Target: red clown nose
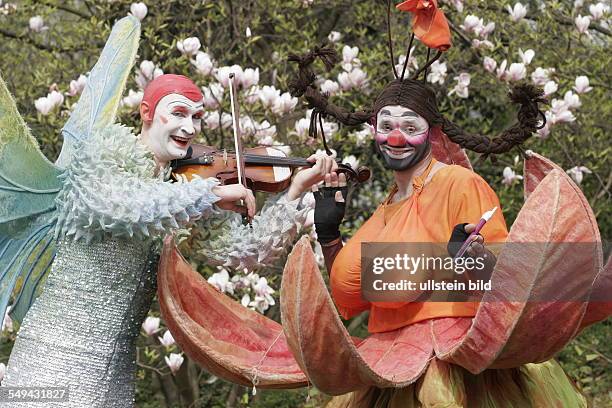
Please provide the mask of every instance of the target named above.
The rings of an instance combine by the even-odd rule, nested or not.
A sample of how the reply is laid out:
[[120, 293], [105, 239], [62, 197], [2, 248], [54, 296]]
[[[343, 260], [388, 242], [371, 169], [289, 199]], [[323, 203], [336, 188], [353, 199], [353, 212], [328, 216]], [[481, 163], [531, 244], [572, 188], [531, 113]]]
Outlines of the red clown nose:
[[390, 146], [397, 147], [401, 147], [405, 146], [406, 142], [406, 139], [402, 132], [396, 129], [391, 132], [387, 138], [387, 144]]

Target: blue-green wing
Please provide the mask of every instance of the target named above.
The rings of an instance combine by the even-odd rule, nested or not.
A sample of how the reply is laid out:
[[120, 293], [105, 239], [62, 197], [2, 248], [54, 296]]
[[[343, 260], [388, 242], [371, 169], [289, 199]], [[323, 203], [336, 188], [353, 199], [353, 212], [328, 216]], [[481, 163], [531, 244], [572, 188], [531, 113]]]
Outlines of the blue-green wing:
[[95, 130], [114, 123], [116, 114], [122, 98], [127, 80], [133, 66], [138, 48], [140, 33], [140, 21], [131, 15], [120, 20], [115, 24], [99, 59], [90, 74], [85, 88], [74, 110], [62, 131], [64, 141], [62, 150], [56, 164], [61, 167], [66, 167], [69, 162], [72, 150], [75, 144], [90, 137]]
[[[53, 240], [53, 228], [55, 221], [55, 198], [61, 187], [59, 176], [60, 170], [45, 158], [18, 111], [15, 103], [4, 82], [0, 76], [0, 319], [4, 316], [8, 304], [12, 296], [16, 297], [22, 289], [36, 291], [36, 286], [33, 281], [26, 284], [26, 276], [37, 278], [46, 274], [55, 253], [55, 246]], [[43, 253], [37, 256], [45, 247]]]

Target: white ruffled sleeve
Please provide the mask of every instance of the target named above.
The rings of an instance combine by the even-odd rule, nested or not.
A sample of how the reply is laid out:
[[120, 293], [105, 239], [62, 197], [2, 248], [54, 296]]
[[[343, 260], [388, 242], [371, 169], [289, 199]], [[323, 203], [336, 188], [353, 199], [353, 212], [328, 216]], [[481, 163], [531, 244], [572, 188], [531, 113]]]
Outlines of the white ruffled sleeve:
[[59, 218], [56, 231], [58, 235], [74, 236], [75, 240], [82, 237], [88, 240], [99, 238], [108, 233], [114, 236], [127, 236], [142, 239], [164, 235], [212, 212], [212, 205], [221, 198], [211, 192], [218, 183], [217, 179], [195, 179], [189, 182], [170, 183], [154, 176], [155, 164], [150, 155], [128, 128], [118, 125], [114, 125], [106, 128], [75, 150], [70, 164], [63, 175], [63, 188], [56, 200], [58, 207]]

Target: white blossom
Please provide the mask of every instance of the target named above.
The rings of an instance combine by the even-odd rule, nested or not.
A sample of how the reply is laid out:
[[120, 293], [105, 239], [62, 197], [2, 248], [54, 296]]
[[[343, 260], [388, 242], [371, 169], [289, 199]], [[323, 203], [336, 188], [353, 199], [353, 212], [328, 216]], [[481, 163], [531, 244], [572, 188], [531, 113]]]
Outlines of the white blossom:
[[139, 20], [142, 21], [146, 16], [148, 12], [148, 9], [144, 2], [139, 2], [137, 3], [132, 3], [130, 7], [130, 13]]
[[200, 50], [201, 46], [200, 40], [196, 37], [190, 37], [183, 40], [177, 41], [177, 49], [183, 54], [189, 56], [197, 55], [195, 54]]
[[515, 22], [519, 21], [525, 17], [527, 13], [527, 6], [524, 6], [522, 3], [518, 2], [514, 4], [514, 8], [507, 4], [506, 8], [508, 11], [510, 15], [511, 20]]
[[495, 23], [496, 22], [489, 22], [489, 23], [483, 26], [477, 34], [483, 38], [487, 38], [489, 34], [490, 34], [494, 31], [496, 26]]
[[160, 322], [160, 318], [156, 317], [148, 316], [142, 324], [142, 328], [145, 333], [147, 336], [151, 336], [159, 330]]
[[301, 139], [305, 138], [308, 134], [310, 122], [310, 118], [301, 118], [295, 122], [295, 132], [297, 136]]
[[251, 301], [250, 299], [250, 295], [247, 293], [242, 296], [241, 301], [242, 306], [247, 307], [248, 307]]
[[569, 109], [575, 109], [581, 106], [581, 102], [579, 97], [576, 93], [575, 95], [571, 90], [565, 93], [564, 98], [564, 102], [568, 108]]
[[546, 96], [550, 95], [554, 93], [558, 90], [558, 84], [554, 81], [548, 81], [544, 86], [544, 95]]
[[143, 99], [144, 93], [140, 91], [129, 90], [128, 95], [122, 99], [123, 105], [127, 106], [127, 107], [132, 109], [138, 107]]
[[517, 81], [521, 80], [526, 77], [527, 71], [527, 70], [524, 63], [512, 63], [508, 69], [507, 73], [508, 77], [507, 75], [508, 80], [513, 81]]
[[321, 92], [327, 94], [331, 96], [335, 95], [339, 90], [340, 86], [337, 82], [327, 79], [320, 86]]
[[347, 45], [345, 45], [342, 50], [343, 62], [346, 63], [351, 63], [357, 56], [359, 52], [359, 48], [357, 47], [351, 47]]
[[508, 76], [508, 72], [506, 71], [507, 61], [505, 58], [499, 65], [496, 71], [496, 76], [501, 80], [506, 80]]
[[523, 50], [519, 48], [519, 55], [523, 64], [528, 65], [530, 64], [535, 55], [535, 51], [533, 49], [529, 49], [524, 52], [523, 51]]
[[214, 68], [215, 62], [208, 53], [200, 51], [196, 54], [195, 59], [191, 59], [191, 64], [195, 67], [197, 72], [201, 75], [205, 77], [211, 74]]
[[487, 56], [488, 57], [484, 57], [483, 65], [485, 70], [489, 72], [494, 72], [497, 66], [497, 62], [492, 58]]
[[184, 357], [180, 354], [174, 353], [170, 353], [170, 355], [164, 357], [165, 361], [167, 365], [170, 369], [173, 374], [174, 374], [179, 370], [181, 366], [184, 361]]
[[243, 69], [238, 65], [234, 65], [230, 66], [224, 66], [217, 69], [215, 76], [218, 82], [225, 88], [229, 88], [229, 75], [233, 73], [235, 82], [237, 85], [241, 83], [243, 79], [244, 73]]
[[575, 19], [574, 21], [577, 29], [580, 34], [583, 34], [587, 32], [591, 21], [591, 17], [587, 16], [578, 15]]
[[246, 31], [245, 29], [245, 34], [246, 38], [250, 38], [252, 36], [252, 32], [250, 28], [250, 27], [247, 26]]
[[273, 86], [266, 86], [268, 85], [262, 87], [259, 94], [259, 98], [265, 108], [271, 108], [275, 105], [281, 94], [280, 91]]
[[158, 337], [158, 339], [163, 346], [168, 347], [169, 347], [175, 344], [175, 341], [172, 335], [169, 330], [166, 330], [166, 331], [162, 337]]
[[573, 5], [574, 9], [578, 9], [582, 7], [584, 4], [584, 0], [575, 0]]
[[441, 62], [437, 60], [430, 66], [429, 70], [430, 70], [427, 76], [427, 81], [431, 83], [436, 83], [443, 84], [446, 78], [447, 74], [447, 67], [445, 62]]
[[468, 33], [476, 33], [481, 31], [484, 27], [484, 23], [483, 19], [471, 14], [470, 14], [465, 17], [463, 24], [459, 27]]
[[540, 86], [545, 85], [549, 80], [549, 78], [550, 70], [541, 68], [542, 67], [537, 67], [534, 71], [531, 76], [532, 81], [535, 85]]
[[344, 164], [348, 164], [352, 169], [357, 170], [359, 164], [359, 160], [353, 155], [349, 155], [342, 159], [342, 163]]
[[373, 126], [369, 125], [363, 125], [361, 130], [358, 131], [353, 134], [355, 137], [357, 145], [361, 146], [362, 145], [364, 144], [374, 136]]
[[514, 183], [514, 181], [523, 179], [523, 176], [519, 175], [518, 175], [509, 167], [505, 167], [503, 171], [503, 179], [502, 183], [506, 185], [510, 185]]
[[220, 291], [224, 293], [228, 293], [232, 294], [234, 293], [233, 289], [233, 284], [230, 280], [228, 271], [224, 268], [218, 266], [219, 272], [214, 273], [211, 277], [208, 278], [208, 283], [214, 286]]
[[37, 15], [38, 16], [34, 16], [29, 19], [29, 27], [31, 31], [39, 33], [48, 29], [48, 27], [44, 25], [44, 21], [42, 17]]
[[290, 93], [286, 92], [279, 96], [272, 107], [272, 112], [278, 115], [286, 114], [292, 111], [298, 103], [298, 99], [296, 97], [292, 97]]
[[[409, 73], [412, 67], [414, 70], [418, 69], [418, 64], [417, 59], [414, 52], [416, 45], [410, 49], [406, 72]], [[406, 55], [399, 55], [398, 63], [395, 67], [398, 75], [401, 75], [404, 65], [406, 61]]]
[[547, 122], [544, 127], [541, 128], [537, 130], [538, 137], [542, 138], [543, 139], [547, 138], [550, 133], [550, 123]]
[[575, 117], [571, 111], [570, 112], [568, 106], [564, 100], [553, 99], [551, 102], [551, 109], [546, 112], [547, 116], [547, 120], [553, 125], [557, 123], [567, 123], [575, 121]]
[[0, 363], [0, 383], [3, 380], [6, 372], [6, 365], [4, 363]]
[[216, 109], [220, 106], [220, 102], [222, 101], [224, 93], [224, 87], [218, 83], [214, 82], [210, 83], [208, 87], [202, 87], [203, 95], [203, 102], [205, 107], [209, 109]]
[[454, 88], [449, 91], [448, 95], [456, 94], [459, 97], [464, 98], [468, 98], [469, 94], [469, 89], [468, 87], [471, 81], [471, 77], [469, 73], [462, 73], [458, 76], [454, 77], [457, 82]]
[[76, 80], [71, 80], [69, 87], [69, 91], [66, 94], [70, 96], [75, 96], [81, 93], [84, 89], [87, 83], [87, 78], [86, 76], [81, 74]]
[[240, 79], [240, 84], [242, 85], [243, 89], [247, 89], [258, 84], [259, 80], [259, 68], [254, 69], [248, 68], [243, 71], [242, 76]]
[[260, 87], [257, 85], [248, 88], [248, 89], [244, 94], [244, 98], [247, 104], [253, 104], [259, 101]]
[[480, 40], [476, 38], [472, 40], [472, 46], [477, 49], [493, 49], [495, 45], [491, 42], [487, 40]]
[[335, 31], [331, 31], [329, 35], [328, 36], [328, 40], [333, 43], [337, 42], [341, 39], [341, 35], [339, 32]]
[[592, 87], [589, 86], [589, 78], [586, 76], [577, 76], [575, 80], [575, 85], [573, 89], [579, 94], [586, 93], [592, 90]]
[[[13, 322], [9, 314], [12, 306], [8, 306], [5, 312], [5, 314], [0, 331], [0, 332], [4, 331], [11, 332], [14, 330]], [[0, 380], [1, 382], [1, 377]]]
[[46, 116], [52, 111], [58, 107], [61, 106], [64, 101], [64, 96], [59, 92], [53, 89], [46, 97], [42, 97], [35, 100], [35, 107], [39, 113]]
[[609, 12], [609, 5], [607, 5], [601, 2], [598, 3], [589, 5], [589, 11], [592, 17], [592, 19], [596, 21], [601, 19], [603, 16]]
[[572, 178], [576, 183], [577, 184], [581, 184], [582, 181], [584, 177], [584, 173], [588, 174], [592, 174], [591, 170], [584, 166], [576, 166], [566, 171]]
[[147, 60], [143, 60], [139, 67], [136, 71], [136, 75], [135, 80], [138, 85], [140, 89], [144, 89], [150, 81], [159, 76], [163, 75], [163, 71], [151, 61]]

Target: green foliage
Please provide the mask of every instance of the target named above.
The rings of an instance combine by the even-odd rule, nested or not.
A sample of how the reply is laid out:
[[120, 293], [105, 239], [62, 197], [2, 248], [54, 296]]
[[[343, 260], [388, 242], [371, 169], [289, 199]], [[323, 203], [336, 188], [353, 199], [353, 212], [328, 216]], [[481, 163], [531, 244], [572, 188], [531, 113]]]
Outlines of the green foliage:
[[[436, 87], [441, 111], [467, 131], [493, 136], [514, 121], [514, 112], [506, 97], [508, 86], [482, 67], [483, 56], [493, 57], [497, 61], [519, 62], [518, 50], [534, 49], [536, 54], [528, 73], [538, 66], [556, 69], [551, 78], [559, 84], [559, 91], [551, 97], [562, 99], [565, 92], [571, 89], [577, 76], [588, 75], [593, 91], [580, 95], [582, 106], [575, 111], [576, 122], [555, 125], [547, 139], [533, 138], [524, 146], [548, 157], [566, 169], [584, 165], [594, 173], [585, 175], [581, 186], [595, 213], [604, 241], [611, 239], [610, 188], [612, 184], [611, 149], [609, 139], [611, 116], [609, 30], [592, 24], [589, 36], [577, 34], [573, 21], [574, 16], [588, 14], [587, 4], [580, 10], [573, 10], [573, 1], [528, 1], [529, 11], [525, 19], [517, 23], [511, 22], [504, 7], [510, 2], [501, 0], [464, 1], [464, 12], [457, 12], [448, 2], [440, 2], [453, 27], [454, 46], [443, 58], [449, 68], [445, 85]], [[322, 2], [268, 0], [262, 1], [209, 1], [147, 0], [148, 14], [144, 20], [138, 61], [151, 60], [167, 73], [180, 73], [194, 78], [203, 87], [215, 80], [199, 76], [191, 62], [177, 50], [176, 42], [188, 37], [198, 37], [206, 50], [221, 66], [233, 64], [260, 69], [260, 85], [273, 85], [284, 92], [296, 68], [285, 62], [290, 53], [301, 53], [326, 40], [331, 31], [341, 32], [342, 37], [337, 47], [340, 52], [343, 44], [360, 47], [359, 58], [369, 80], [368, 87], [341, 93], [333, 98], [335, 103], [357, 109], [367, 107], [386, 82], [392, 78], [386, 41], [385, 2], [337, 0]], [[20, 111], [49, 158], [56, 159], [61, 147], [60, 130], [78, 97], [69, 95], [60, 110], [46, 117], [37, 112], [33, 101], [46, 95], [50, 86], [67, 93], [70, 81], [87, 72], [95, 62], [114, 22], [128, 13], [131, 2], [125, 0], [103, 1], [23, 0], [16, 3], [18, 9], [0, 17], [0, 72], [16, 99]], [[611, 401], [610, 359], [612, 355], [610, 325], [608, 321], [587, 330], [560, 354], [560, 360], [585, 393], [602, 407]], [[374, 171], [374, 182], [355, 191], [343, 232], [350, 235], [369, 215], [390, 187], [391, 177], [378, 160], [369, 142], [360, 142], [355, 129], [341, 128], [329, 141], [340, 157], [353, 155]], [[195, 406], [217, 407], [228, 406], [277, 407], [314, 406], [322, 401], [316, 390], [284, 391], [260, 391], [256, 397], [249, 396], [249, 390], [219, 381], [208, 383], [210, 376], [197, 370], [200, 395]], [[523, 203], [521, 184], [501, 185], [502, 169], [507, 165], [520, 174], [515, 151], [497, 157], [495, 162], [470, 155], [476, 169], [498, 192], [508, 224], [512, 223]], [[290, 114], [275, 116], [257, 103], [243, 107], [248, 114], [277, 126], [276, 142], [291, 146], [294, 156], [307, 157], [317, 144], [295, 135], [294, 122], [304, 116], [305, 107], [300, 105]], [[146, 364], [165, 370], [160, 374], [141, 367], [137, 389], [138, 407], [163, 407], [170, 400], [164, 388], [164, 381], [177, 384], [164, 366], [162, 349], [157, 355], [149, 354]], [[489, 37], [494, 49], [477, 49], [470, 46], [472, 37], [459, 28], [468, 13], [496, 23], [496, 30]], [[402, 53], [410, 33], [408, 15], [392, 11], [392, 23], [396, 57]], [[472, 74], [468, 99], [446, 95], [455, 82], [451, 79], [463, 71]], [[202, 140], [208, 144], [229, 145], [231, 138], [229, 130], [205, 130]], [[41, 33], [28, 31], [28, 18], [41, 15], [49, 29]], [[125, 108], [118, 119], [123, 123], [139, 128], [138, 112]], [[336, 79], [341, 70], [340, 66], [327, 74], [320, 65], [318, 71], [323, 78]], [[10, 346], [2, 342], [0, 360], [6, 362]], [[424, 63], [424, 47], [417, 44], [418, 62]], [[226, 97], [219, 110], [229, 112], [229, 101]], [[363, 323], [351, 327], [356, 332], [364, 332]], [[127, 88], [138, 89], [132, 77]], [[139, 350], [153, 346], [142, 343]], [[246, 37], [247, 26], [253, 34]], [[255, 143], [252, 136], [245, 144]], [[308, 392], [313, 398], [306, 402]]]

